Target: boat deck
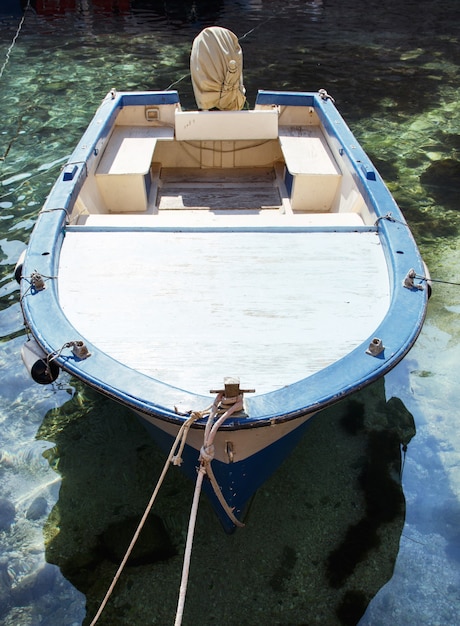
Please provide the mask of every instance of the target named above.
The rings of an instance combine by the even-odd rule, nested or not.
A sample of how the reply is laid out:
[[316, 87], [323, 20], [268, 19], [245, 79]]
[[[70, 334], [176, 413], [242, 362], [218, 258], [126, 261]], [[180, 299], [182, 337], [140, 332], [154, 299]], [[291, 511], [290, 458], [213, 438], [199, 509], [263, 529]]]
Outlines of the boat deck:
[[[242, 385], [257, 389], [255, 393], [265, 393], [306, 377], [338, 359], [370, 337], [387, 312], [390, 297], [386, 261], [376, 232], [371, 229], [359, 229], [357, 215], [281, 215], [270, 210], [266, 219], [261, 215], [242, 215], [235, 221], [233, 215], [209, 215], [209, 211], [179, 211], [172, 209], [157, 215], [94, 215], [83, 219], [84, 225], [69, 227], [62, 248], [59, 272], [59, 297], [63, 310], [82, 337], [124, 364], [169, 384], [202, 394], [221, 384], [225, 376], [240, 376]], [[180, 227], [188, 213], [190, 227]], [[336, 233], [337, 221], [344, 224]], [[222, 228], [215, 228], [215, 218]], [[227, 228], [234, 220], [235, 228]], [[279, 222], [282, 228], [272, 228]]]

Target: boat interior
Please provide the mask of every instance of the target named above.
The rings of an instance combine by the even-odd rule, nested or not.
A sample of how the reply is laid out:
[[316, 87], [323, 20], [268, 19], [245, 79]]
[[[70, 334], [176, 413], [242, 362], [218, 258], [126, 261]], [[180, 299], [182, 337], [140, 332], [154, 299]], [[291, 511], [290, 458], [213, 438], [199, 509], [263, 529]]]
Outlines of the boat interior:
[[113, 129], [101, 149], [75, 204], [70, 223], [91, 226], [115, 225], [192, 224], [208, 223], [211, 216], [230, 216], [251, 222], [250, 216], [263, 216], [263, 223], [293, 223], [301, 225], [350, 227], [375, 223], [375, 217], [369, 211], [339, 153], [339, 148], [329, 145], [321, 129], [319, 118], [313, 107], [277, 106], [259, 106], [255, 110], [233, 111], [182, 111], [178, 105], [130, 106], [120, 110]]
[[203, 393], [233, 374], [259, 393], [272, 391], [313, 374], [350, 352], [369, 337], [387, 313], [390, 297], [387, 264], [371, 215], [336, 147], [327, 144], [313, 107], [271, 107], [235, 112], [182, 111], [170, 105], [157, 107], [127, 107], [122, 109], [78, 196], [62, 246], [59, 264], [59, 296], [63, 312], [86, 340], [129, 367], [180, 388]]

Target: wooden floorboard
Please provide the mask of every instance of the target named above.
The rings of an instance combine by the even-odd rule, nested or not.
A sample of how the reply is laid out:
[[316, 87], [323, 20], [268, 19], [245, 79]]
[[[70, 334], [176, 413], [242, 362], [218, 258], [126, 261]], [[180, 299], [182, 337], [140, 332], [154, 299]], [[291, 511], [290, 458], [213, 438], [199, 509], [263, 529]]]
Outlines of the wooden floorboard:
[[68, 232], [64, 240], [59, 271], [59, 293], [63, 310], [81, 335], [115, 358], [164, 382], [205, 394], [229, 375], [239, 376], [243, 384], [256, 388], [257, 394], [273, 390], [305, 377], [344, 355], [372, 334], [385, 315], [389, 304], [389, 288], [385, 261], [378, 237], [374, 233], [144, 232], [91, 232]]
[[161, 168], [161, 179], [166, 184], [173, 183], [190, 183], [197, 184], [198, 182], [207, 183], [234, 183], [241, 187], [245, 184], [257, 183], [266, 185], [275, 180], [276, 176], [275, 171], [273, 167], [261, 167], [241, 168], [237, 167], [227, 168], [189, 168]]
[[164, 168], [161, 172], [161, 183], [158, 188], [157, 205], [160, 210], [183, 209], [248, 209], [279, 208], [282, 202], [276, 182], [276, 177], [273, 168], [237, 169], [216, 168], [210, 169], [193, 168], [171, 169]]
[[236, 188], [232, 187], [218, 187], [214, 184], [202, 187], [171, 185], [163, 186], [159, 193], [158, 206], [160, 210], [181, 209], [211, 209], [215, 210], [242, 209], [261, 209], [268, 208], [279, 209], [281, 202], [280, 196], [277, 189], [264, 187], [250, 186]]

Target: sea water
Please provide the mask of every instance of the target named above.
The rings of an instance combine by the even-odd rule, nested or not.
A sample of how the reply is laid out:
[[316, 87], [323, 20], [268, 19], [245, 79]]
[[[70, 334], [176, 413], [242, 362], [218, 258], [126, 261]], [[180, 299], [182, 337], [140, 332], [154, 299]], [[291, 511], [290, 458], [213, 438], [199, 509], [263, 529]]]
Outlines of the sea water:
[[[203, 27], [215, 24], [231, 28], [241, 39], [248, 102], [253, 105], [257, 89], [310, 90], [326, 88], [386, 181], [405, 214], [433, 278], [437, 279], [424, 328], [415, 348], [387, 378], [316, 418], [296, 451], [253, 499], [244, 529], [226, 537], [205, 500], [200, 505], [183, 623], [235, 625], [276, 624], [454, 625], [460, 621], [460, 454], [459, 415], [460, 214], [458, 209], [460, 152], [459, 51], [460, 10], [456, 0], [358, 3], [347, 0], [205, 2], [143, 2], [139, 0], [33, 0], [24, 14], [25, 1], [11, 0], [0, 7], [0, 429], [0, 622], [8, 626], [43, 625], [70, 626], [90, 622], [115, 573], [123, 528], [136, 527], [165, 460], [133, 415], [63, 374], [52, 387], [37, 387], [28, 377], [19, 358], [25, 335], [14, 268], [49, 189], [105, 94], [113, 87], [122, 90], [177, 88], [184, 108], [195, 106], [187, 67], [192, 39]], [[141, 559], [125, 569], [99, 622], [114, 625], [173, 624], [193, 487], [171, 467], [150, 521], [159, 544], [144, 545]]]

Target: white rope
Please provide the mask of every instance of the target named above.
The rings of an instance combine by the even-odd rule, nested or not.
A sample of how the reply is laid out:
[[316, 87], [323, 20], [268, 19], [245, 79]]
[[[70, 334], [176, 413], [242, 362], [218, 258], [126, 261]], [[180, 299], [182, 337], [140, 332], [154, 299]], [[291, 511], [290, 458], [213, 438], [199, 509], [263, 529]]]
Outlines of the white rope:
[[215, 492], [218, 497], [220, 502], [227, 514], [237, 526], [245, 526], [234, 515], [224, 498], [212, 471], [211, 466], [211, 462], [214, 457], [214, 447], [213, 443], [216, 433], [223, 422], [235, 412], [243, 409], [243, 395], [239, 396], [237, 401], [230, 407], [214, 422], [215, 417], [218, 411], [219, 404], [223, 396], [223, 392], [219, 392], [212, 406], [205, 429], [204, 442], [200, 452], [200, 465], [198, 472], [189, 521], [183, 565], [181, 582], [175, 621], [175, 626], [181, 626], [185, 603], [188, 581], [193, 543], [194, 533], [203, 478], [207, 474], [211, 481]]
[[[235, 517], [231, 508], [225, 500], [212, 470], [211, 462], [214, 457], [214, 449], [213, 442], [216, 434], [222, 423], [234, 413], [243, 408], [243, 397], [241, 394], [235, 403], [221, 415], [217, 421], [213, 424], [214, 415], [210, 414], [205, 430], [205, 434], [204, 443], [200, 453], [200, 460], [204, 462], [206, 466], [206, 472], [209, 478], [214, 491], [222, 507], [225, 511], [227, 515], [236, 526], [241, 527], [245, 525]], [[224, 394], [219, 394], [213, 406], [217, 413], [217, 407]]]
[[183, 565], [181, 582], [175, 620], [175, 626], [181, 626], [186, 596], [191, 557], [195, 527], [198, 509], [199, 500], [203, 478], [206, 472], [205, 468], [202, 464], [198, 470], [198, 472], [189, 521]]
[[127, 562], [137, 540], [148, 516], [153, 506], [155, 500], [169, 468], [170, 464], [177, 455], [175, 455], [176, 448], [179, 442], [187, 433], [192, 423], [201, 417], [201, 413], [193, 413], [184, 423], [181, 427], [177, 435], [164, 466], [157, 484], [154, 490], [136, 531], [121, 563], [103, 600], [95, 616], [89, 626], [94, 626], [99, 619]]
[[211, 462], [214, 457], [214, 447], [213, 442], [217, 432], [222, 423], [235, 412], [243, 409], [243, 398], [242, 393], [238, 398], [218, 419], [214, 421], [219, 409], [219, 404], [223, 397], [223, 391], [216, 396], [212, 406], [200, 412], [193, 412], [181, 427], [176, 437], [164, 466], [162, 472], [129, 546], [98, 610], [89, 626], [94, 626], [99, 619], [120, 577], [150, 512], [171, 463], [177, 465], [181, 463], [181, 454], [183, 450], [189, 429], [194, 422], [210, 413], [205, 428], [204, 441], [200, 453], [200, 461], [190, 516], [183, 562], [182, 575], [175, 621], [175, 626], [181, 625], [185, 603], [194, 533], [203, 478], [207, 474], [220, 503], [234, 524], [241, 527], [245, 526], [234, 515], [231, 509], [225, 500], [211, 468]]
[[24, 10], [24, 14], [20, 21], [18, 28], [10, 46], [7, 51], [5, 60], [0, 70], [0, 80], [2, 77], [5, 69], [9, 61], [11, 53], [15, 45], [25, 19], [27, 11], [30, 5], [30, 0], [28, 0], [27, 6]]

